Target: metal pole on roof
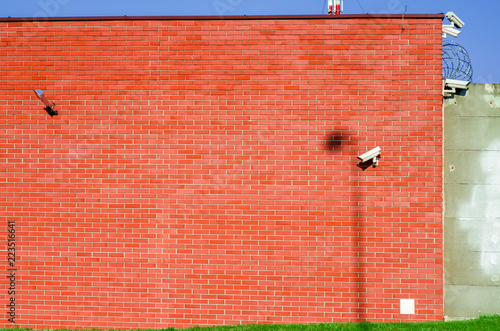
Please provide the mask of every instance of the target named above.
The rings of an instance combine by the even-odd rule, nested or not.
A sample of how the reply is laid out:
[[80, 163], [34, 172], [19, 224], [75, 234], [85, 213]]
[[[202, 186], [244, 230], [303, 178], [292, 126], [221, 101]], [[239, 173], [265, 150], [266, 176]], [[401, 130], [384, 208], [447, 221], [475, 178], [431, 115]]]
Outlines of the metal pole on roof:
[[343, 5], [343, 0], [335, 0], [335, 15], [340, 15], [341, 12], [343, 8], [342, 9]]

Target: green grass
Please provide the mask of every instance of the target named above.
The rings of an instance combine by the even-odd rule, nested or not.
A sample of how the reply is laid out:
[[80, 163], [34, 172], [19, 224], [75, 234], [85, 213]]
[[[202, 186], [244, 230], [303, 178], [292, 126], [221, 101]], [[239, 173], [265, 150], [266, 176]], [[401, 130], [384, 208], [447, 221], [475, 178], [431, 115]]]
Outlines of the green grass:
[[[321, 324], [299, 325], [295, 324], [287, 325], [262, 325], [257, 324], [251, 325], [224, 326], [208, 327], [193, 327], [185, 329], [180, 329], [170, 328], [155, 331], [174, 331], [178, 330], [187, 331], [278, 331], [350, 331], [371, 331], [416, 330], [420, 331], [437, 330], [446, 330], [461, 331], [465, 330], [478, 331], [500, 331], [500, 316], [495, 316], [485, 316], [475, 320], [448, 322], [434, 322], [412, 323], [343, 323]], [[8, 329], [0, 329], [0, 331], [32, 331], [32, 329], [24, 328], [12, 328]]]
[[[342, 323], [322, 324], [300, 325], [260, 325], [205, 327], [194, 327], [181, 330], [185, 331], [277, 331], [346, 331], [385, 331], [416, 330], [421, 331], [440, 330], [447, 330], [460, 331], [464, 330], [481, 331], [500, 331], [500, 316], [486, 316], [474, 320], [447, 322], [400, 323]], [[172, 328], [163, 331], [167, 331], [179, 330]]]

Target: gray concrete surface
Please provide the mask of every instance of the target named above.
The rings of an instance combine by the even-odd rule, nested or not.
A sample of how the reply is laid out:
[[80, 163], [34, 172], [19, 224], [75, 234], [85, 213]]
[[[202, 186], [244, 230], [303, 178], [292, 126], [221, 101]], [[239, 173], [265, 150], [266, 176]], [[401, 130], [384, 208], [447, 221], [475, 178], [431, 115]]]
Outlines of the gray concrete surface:
[[473, 318], [485, 314], [500, 314], [500, 84], [471, 84], [467, 92], [445, 99], [444, 105], [445, 121], [445, 161], [444, 168], [445, 190], [445, 218], [444, 222], [445, 240], [445, 314], [448, 319]]
[[500, 299], [500, 287], [482, 286], [458, 286], [445, 286], [445, 292], [448, 298], [447, 298], [444, 312], [448, 319], [461, 319], [469, 317], [478, 317], [482, 315], [493, 315], [498, 314], [498, 306]]

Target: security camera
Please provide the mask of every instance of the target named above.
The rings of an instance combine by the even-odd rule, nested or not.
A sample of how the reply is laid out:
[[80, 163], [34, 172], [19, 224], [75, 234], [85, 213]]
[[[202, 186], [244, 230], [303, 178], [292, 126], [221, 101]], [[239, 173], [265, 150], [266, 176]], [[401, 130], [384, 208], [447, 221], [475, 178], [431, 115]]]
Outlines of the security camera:
[[467, 89], [468, 86], [470, 82], [469, 81], [465, 81], [452, 79], [446, 79], [445, 82], [446, 87], [462, 89]]
[[458, 28], [462, 28], [465, 24], [455, 13], [450, 11], [450, 12], [447, 13], [446, 16], [450, 22], [456, 26]]
[[442, 26], [442, 30], [445, 38], [447, 36], [445, 35], [450, 35], [454, 37], [456, 37], [462, 32], [459, 30], [455, 29], [453, 25], [444, 25]]
[[374, 160], [373, 162], [374, 166], [378, 165], [378, 159], [380, 155], [381, 152], [381, 148], [377, 146], [377, 147], [357, 157], [362, 161], [360, 162], [366, 162], [372, 159]]

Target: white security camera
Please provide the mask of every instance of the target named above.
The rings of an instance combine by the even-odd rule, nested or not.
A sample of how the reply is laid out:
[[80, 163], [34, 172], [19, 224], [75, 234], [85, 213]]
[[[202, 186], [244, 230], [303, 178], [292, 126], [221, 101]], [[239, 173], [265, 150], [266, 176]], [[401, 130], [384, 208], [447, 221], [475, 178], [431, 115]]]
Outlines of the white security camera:
[[453, 25], [444, 25], [442, 26], [442, 30], [445, 38], [447, 36], [445, 35], [450, 35], [454, 37], [456, 37], [462, 32], [459, 30], [455, 29]]
[[461, 90], [467, 89], [470, 82], [469, 81], [465, 81], [452, 79], [445, 79], [444, 84], [444, 88], [443, 92], [445, 96], [450, 95], [456, 93], [457, 88], [458, 89], [463, 89]]
[[454, 88], [463, 89], [467, 89], [468, 86], [470, 82], [469, 81], [465, 81], [452, 79], [447, 79], [445, 80], [445, 84], [447, 87]]
[[366, 162], [372, 159], [373, 159], [373, 165], [376, 166], [378, 165], [378, 160], [381, 152], [381, 148], [377, 146], [377, 147], [357, 157], [362, 161], [360, 162]]
[[462, 28], [465, 24], [455, 13], [450, 11], [451, 12], [447, 12], [446, 16], [451, 23], [458, 28]]

